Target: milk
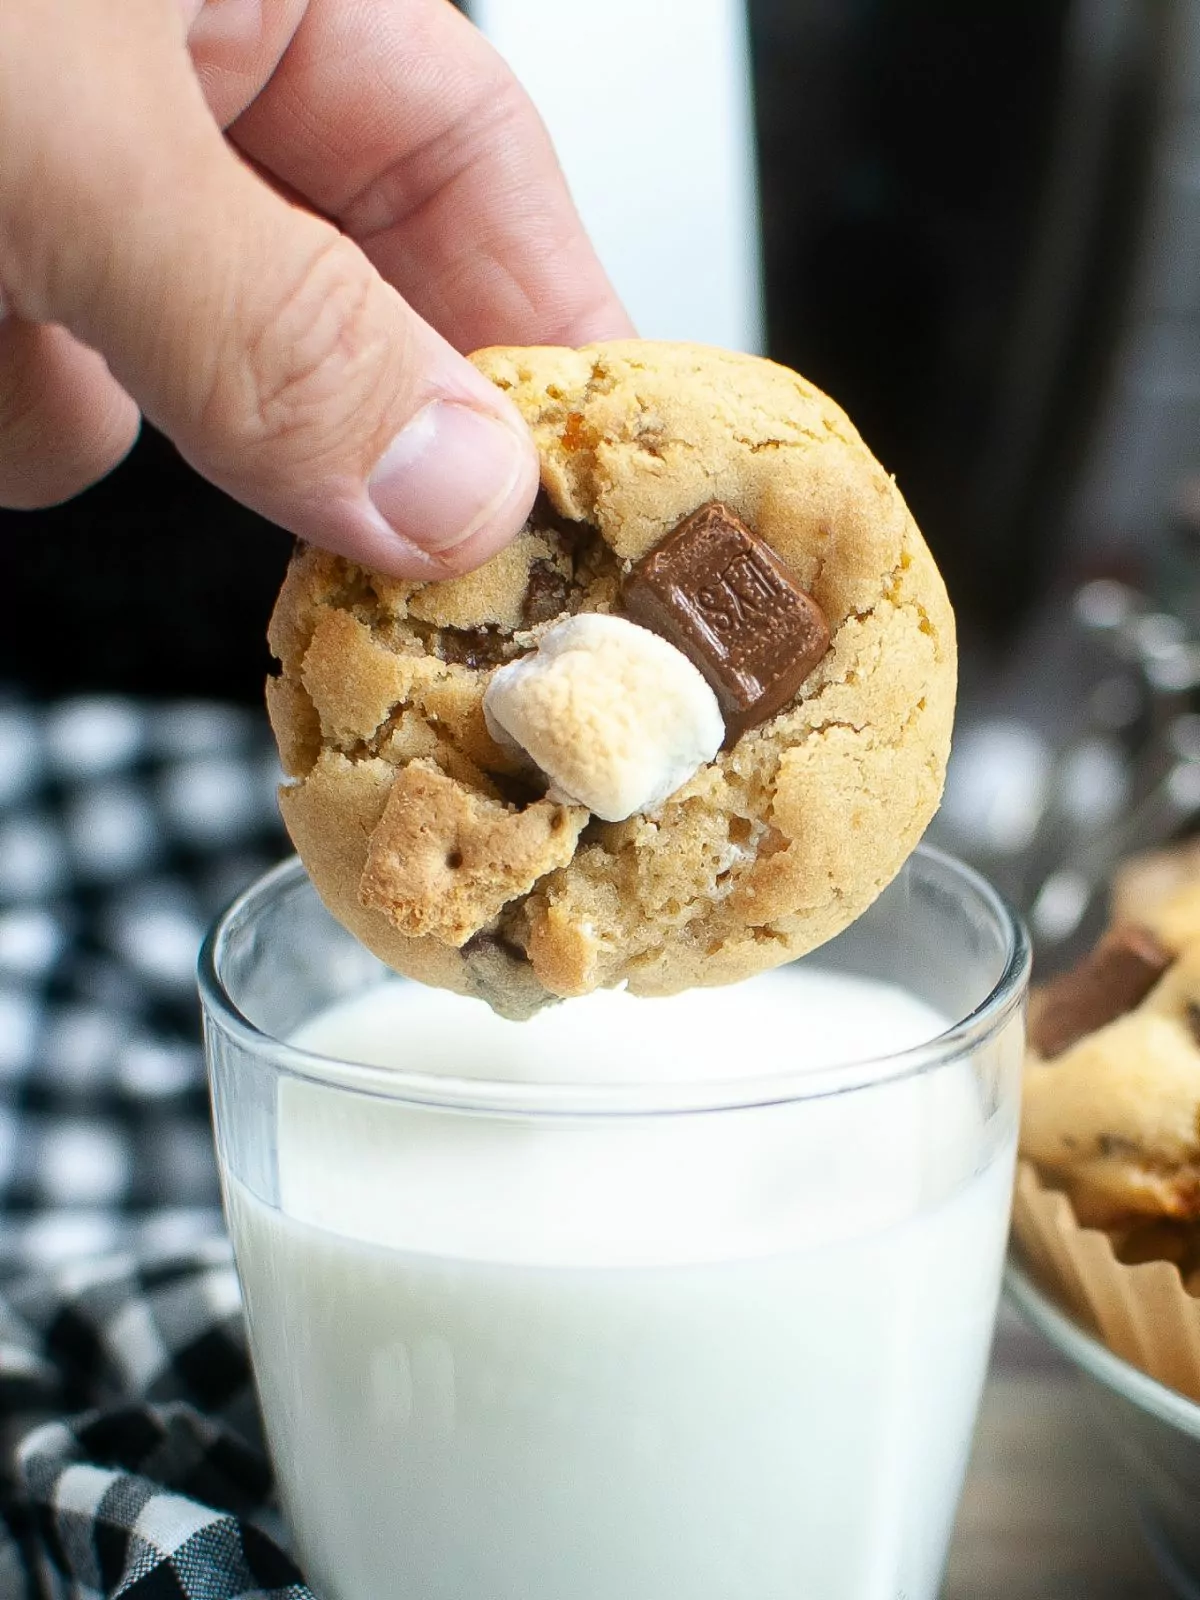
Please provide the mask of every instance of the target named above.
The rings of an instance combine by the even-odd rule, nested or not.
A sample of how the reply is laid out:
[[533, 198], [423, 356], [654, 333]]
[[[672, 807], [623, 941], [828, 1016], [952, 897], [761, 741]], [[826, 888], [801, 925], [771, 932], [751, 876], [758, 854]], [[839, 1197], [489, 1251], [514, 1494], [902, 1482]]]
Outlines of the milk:
[[[257, 1379], [285, 1505], [310, 1582], [328, 1600], [933, 1600], [961, 1480], [994, 1315], [1011, 1177], [1011, 1128], [997, 1134], [967, 1063], [809, 1102], [683, 1116], [534, 1118], [446, 1111], [285, 1078], [278, 1081], [277, 1210], [226, 1173], [226, 1199], [246, 1300]], [[825, 1065], [922, 1042], [945, 1024], [917, 999], [883, 985], [801, 967], [728, 989], [651, 1002], [605, 993], [512, 1025], [452, 996], [389, 982], [317, 1017], [293, 1041], [315, 1053], [411, 1070], [545, 1082], [672, 1081]]]

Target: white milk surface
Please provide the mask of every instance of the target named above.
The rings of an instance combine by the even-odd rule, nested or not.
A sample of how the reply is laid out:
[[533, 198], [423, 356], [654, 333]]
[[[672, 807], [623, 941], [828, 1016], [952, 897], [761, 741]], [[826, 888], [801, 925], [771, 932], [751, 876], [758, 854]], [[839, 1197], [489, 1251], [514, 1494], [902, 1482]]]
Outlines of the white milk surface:
[[[308, 1576], [325, 1600], [935, 1600], [994, 1318], [1011, 1176], [1011, 1150], [984, 1167], [982, 1122], [971, 1074], [961, 1066], [861, 1092], [748, 1111], [642, 1118], [486, 1118], [361, 1097], [290, 1079], [279, 1084], [279, 1211], [226, 1174], [227, 1203], [246, 1299], [257, 1378], [286, 1506]], [[764, 1063], [817, 1066], [919, 1042], [941, 1030], [941, 1019], [914, 999], [882, 985], [800, 969], [662, 1002], [596, 995], [515, 1026], [452, 996], [392, 982], [316, 1018], [294, 1041], [321, 1054], [435, 1072], [578, 1081], [762, 1074]]]

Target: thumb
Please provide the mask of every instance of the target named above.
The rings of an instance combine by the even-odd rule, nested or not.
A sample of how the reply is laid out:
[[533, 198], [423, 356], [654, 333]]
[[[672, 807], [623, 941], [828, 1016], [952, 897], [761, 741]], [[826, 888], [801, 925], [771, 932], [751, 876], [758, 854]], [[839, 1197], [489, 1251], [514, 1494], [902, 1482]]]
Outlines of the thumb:
[[69, 266], [46, 275], [54, 290], [34, 312], [42, 319], [64, 322], [81, 341], [101, 351], [116, 379], [200, 472], [236, 497], [302, 538], [399, 577], [428, 578], [469, 570], [507, 542], [526, 518], [537, 489], [538, 465], [530, 434], [512, 404], [410, 308], [353, 243], [328, 223], [284, 201], [233, 155], [213, 127], [164, 145], [146, 137], [121, 182], [119, 162], [111, 162], [102, 189], [116, 184], [111, 208], [91, 184], [83, 204], [75, 204]]

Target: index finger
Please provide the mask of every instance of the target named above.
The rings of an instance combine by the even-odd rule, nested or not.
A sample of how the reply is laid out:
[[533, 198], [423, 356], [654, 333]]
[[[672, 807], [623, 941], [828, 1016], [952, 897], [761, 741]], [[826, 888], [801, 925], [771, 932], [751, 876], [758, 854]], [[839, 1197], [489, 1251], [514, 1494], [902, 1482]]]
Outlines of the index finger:
[[311, 0], [275, 75], [230, 131], [239, 147], [268, 172], [336, 222], [360, 244], [380, 271], [428, 321], [464, 351], [493, 343], [578, 343], [630, 334], [632, 328], [584, 232], [545, 129], [524, 91], [482, 35], [445, 0], [393, 0], [385, 6], [348, 0]]

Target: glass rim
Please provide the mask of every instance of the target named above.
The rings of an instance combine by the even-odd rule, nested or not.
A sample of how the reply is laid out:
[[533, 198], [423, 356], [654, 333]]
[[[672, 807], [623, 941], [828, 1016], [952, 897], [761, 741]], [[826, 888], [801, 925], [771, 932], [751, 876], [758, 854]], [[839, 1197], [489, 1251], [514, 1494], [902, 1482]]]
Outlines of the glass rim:
[[285, 1075], [378, 1098], [442, 1109], [538, 1116], [589, 1115], [638, 1116], [742, 1110], [819, 1099], [896, 1082], [938, 1068], [975, 1051], [997, 1034], [1022, 1004], [1031, 961], [1029, 937], [1019, 916], [981, 874], [946, 852], [922, 842], [900, 870], [919, 859], [946, 869], [988, 909], [1006, 943], [1003, 969], [991, 990], [966, 1016], [929, 1041], [885, 1056], [870, 1056], [817, 1069], [783, 1068], [750, 1077], [662, 1083], [534, 1083], [512, 1080], [459, 1077], [348, 1062], [303, 1049], [259, 1029], [239, 1008], [221, 979], [221, 960], [231, 938], [263, 905], [305, 884], [316, 893], [298, 857], [287, 858], [249, 885], [211, 925], [198, 956], [198, 986], [206, 1028], [215, 1026], [242, 1050]]

